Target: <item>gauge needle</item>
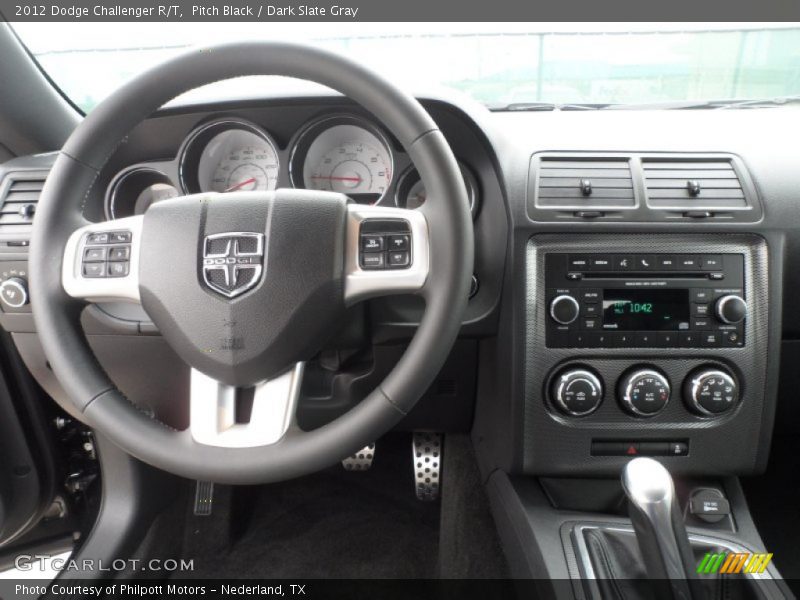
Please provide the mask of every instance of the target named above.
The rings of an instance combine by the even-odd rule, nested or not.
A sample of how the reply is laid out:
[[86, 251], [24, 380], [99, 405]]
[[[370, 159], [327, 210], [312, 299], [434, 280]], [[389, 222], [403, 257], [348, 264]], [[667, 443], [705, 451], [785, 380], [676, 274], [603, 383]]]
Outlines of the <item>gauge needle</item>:
[[231, 192], [239, 189], [249, 184], [257, 182], [255, 177], [250, 178], [245, 180], [226, 189], [225, 189], [223, 193]]
[[361, 182], [363, 178], [359, 177], [348, 177], [326, 176], [312, 176], [311, 179], [322, 179], [336, 181], [346, 181]]

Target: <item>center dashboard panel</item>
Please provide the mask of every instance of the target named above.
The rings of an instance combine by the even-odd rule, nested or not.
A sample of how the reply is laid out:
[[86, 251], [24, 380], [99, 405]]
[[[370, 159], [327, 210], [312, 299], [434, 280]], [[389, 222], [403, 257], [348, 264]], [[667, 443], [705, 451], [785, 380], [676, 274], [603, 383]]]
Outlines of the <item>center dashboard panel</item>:
[[666, 234], [640, 235], [576, 234], [568, 238], [554, 234], [532, 235], [527, 246], [526, 320], [524, 362], [525, 388], [522, 461], [525, 472], [541, 475], [603, 476], [617, 474], [627, 457], [638, 455], [663, 456], [675, 473], [743, 474], [754, 471], [766, 401], [768, 330], [766, 243], [758, 236], [746, 234]]

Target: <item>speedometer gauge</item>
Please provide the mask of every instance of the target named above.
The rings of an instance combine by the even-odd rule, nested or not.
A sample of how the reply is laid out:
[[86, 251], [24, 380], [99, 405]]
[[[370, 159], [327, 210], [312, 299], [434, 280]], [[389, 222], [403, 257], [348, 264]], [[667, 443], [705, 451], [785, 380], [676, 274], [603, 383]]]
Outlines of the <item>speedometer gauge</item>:
[[302, 134], [293, 156], [292, 172], [294, 186], [308, 189], [333, 191], [343, 193], [360, 203], [376, 203], [384, 196], [392, 183], [393, 171], [393, 160], [388, 144], [377, 129], [355, 117], [343, 116], [324, 120], [313, 125]]
[[264, 191], [274, 190], [277, 186], [279, 159], [275, 144], [266, 132], [247, 122], [235, 120], [224, 120], [214, 122], [198, 129], [190, 138], [182, 155], [181, 166], [181, 180], [187, 193], [201, 192]]

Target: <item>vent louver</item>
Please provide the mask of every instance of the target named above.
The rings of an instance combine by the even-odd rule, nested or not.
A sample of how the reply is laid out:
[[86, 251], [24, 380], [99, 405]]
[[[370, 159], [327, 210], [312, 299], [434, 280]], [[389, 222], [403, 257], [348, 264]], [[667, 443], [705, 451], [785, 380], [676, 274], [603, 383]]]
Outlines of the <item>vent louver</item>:
[[541, 208], [551, 208], [572, 210], [595, 209], [621, 209], [635, 207], [635, 197], [629, 157], [585, 157], [563, 156], [541, 156], [536, 167], [537, 182], [535, 196], [535, 206]]
[[37, 204], [44, 184], [44, 176], [37, 173], [11, 173], [5, 178], [0, 186], [0, 233], [4, 239], [16, 239], [25, 240], [29, 238]]
[[663, 210], [684, 211], [706, 210], [717, 211], [746, 209], [749, 205], [741, 180], [731, 160], [726, 158], [701, 159], [691, 158], [684, 159], [674, 158], [643, 158], [642, 163], [647, 202], [651, 208]]

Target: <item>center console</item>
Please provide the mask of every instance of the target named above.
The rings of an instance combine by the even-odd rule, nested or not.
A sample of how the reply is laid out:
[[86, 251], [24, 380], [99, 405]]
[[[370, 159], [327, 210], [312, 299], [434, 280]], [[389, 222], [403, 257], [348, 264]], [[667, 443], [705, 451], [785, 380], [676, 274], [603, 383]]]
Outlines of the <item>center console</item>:
[[768, 325], [767, 280], [767, 248], [762, 238], [750, 235], [580, 235], [566, 236], [546, 234], [530, 238], [527, 249], [526, 327], [524, 360], [525, 390], [522, 462], [525, 473], [540, 475], [602, 476], [618, 474], [628, 457], [640, 455], [662, 456], [673, 473], [716, 475], [746, 474], [756, 471], [766, 402]]

